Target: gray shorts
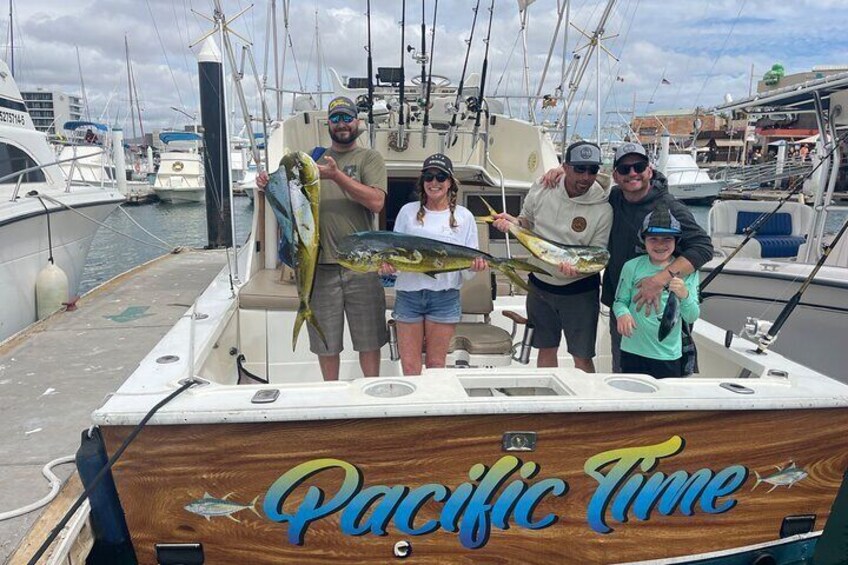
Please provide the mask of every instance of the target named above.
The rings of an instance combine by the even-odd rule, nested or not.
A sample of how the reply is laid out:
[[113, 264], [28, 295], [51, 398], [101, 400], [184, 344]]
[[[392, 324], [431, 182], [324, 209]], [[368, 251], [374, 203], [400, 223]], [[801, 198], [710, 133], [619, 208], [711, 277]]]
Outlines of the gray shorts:
[[599, 299], [599, 289], [595, 288], [575, 294], [559, 294], [550, 292], [539, 287], [531, 282], [527, 302], [527, 310], [529, 322], [534, 325], [533, 346], [539, 348], [550, 348], [559, 347], [562, 335], [564, 331], [568, 353], [577, 358], [590, 359], [596, 355], [595, 346], [600, 308]]
[[310, 342], [310, 350], [317, 355], [336, 355], [343, 351], [344, 319], [347, 315], [354, 350], [361, 352], [379, 350], [388, 340], [386, 325], [386, 307], [384, 290], [376, 273], [356, 273], [338, 265], [320, 263], [317, 267], [311, 301], [311, 305], [320, 326], [327, 340], [326, 348], [315, 330], [307, 323]]

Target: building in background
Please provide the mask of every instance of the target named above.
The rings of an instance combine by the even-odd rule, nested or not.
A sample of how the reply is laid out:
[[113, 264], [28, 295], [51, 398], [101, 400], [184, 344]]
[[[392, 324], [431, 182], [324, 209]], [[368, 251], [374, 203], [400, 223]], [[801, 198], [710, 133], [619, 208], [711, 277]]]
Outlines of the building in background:
[[61, 133], [61, 128], [65, 122], [82, 119], [82, 105], [81, 98], [76, 95], [71, 95], [58, 91], [52, 91], [39, 88], [35, 90], [21, 92], [24, 101], [36, 129], [49, 134]]

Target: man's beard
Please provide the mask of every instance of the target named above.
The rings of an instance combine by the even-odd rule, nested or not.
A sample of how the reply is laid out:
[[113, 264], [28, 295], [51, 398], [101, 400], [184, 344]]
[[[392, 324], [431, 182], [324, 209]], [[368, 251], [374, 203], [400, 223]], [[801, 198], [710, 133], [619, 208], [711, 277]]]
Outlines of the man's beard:
[[340, 137], [333, 129], [329, 130], [329, 134], [332, 140], [336, 143], [343, 145], [349, 145], [355, 143], [361, 132], [357, 130], [347, 130], [350, 132], [350, 136], [346, 140]]

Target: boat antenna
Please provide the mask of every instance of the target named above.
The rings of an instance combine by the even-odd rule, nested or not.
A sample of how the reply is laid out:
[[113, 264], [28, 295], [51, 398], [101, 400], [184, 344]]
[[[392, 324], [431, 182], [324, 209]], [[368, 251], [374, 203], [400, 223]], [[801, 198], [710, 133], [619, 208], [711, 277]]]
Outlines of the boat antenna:
[[131, 121], [132, 124], [133, 138], [136, 138], [135, 115], [133, 108], [133, 80], [131, 70], [129, 51], [127, 34], [125, 34], [125, 52], [127, 68], [128, 91], [129, 99], [129, 105]]
[[446, 138], [446, 145], [450, 147], [456, 142], [455, 133], [457, 118], [459, 111], [468, 62], [480, 4], [480, 0], [477, 0], [476, 4], [472, 11], [474, 12], [470, 35], [466, 41], [467, 47], [462, 70], [453, 109], [453, 113]]
[[373, 149], [375, 145], [375, 135], [373, 111], [373, 106], [374, 102], [373, 98], [374, 94], [373, 74], [373, 64], [371, 44], [371, 5], [370, 0], [367, 0], [367, 19], [367, 66], [368, 80], [367, 84], [368, 92], [368, 119], [370, 147]]
[[429, 120], [430, 102], [432, 87], [432, 73], [434, 57], [434, 43], [436, 31], [436, 27], [438, 4], [438, 0], [435, 0], [433, 20], [431, 35], [429, 68], [427, 75], [426, 92], [424, 104], [424, 114], [422, 130], [422, 147], [426, 147], [426, 139], [429, 126]]
[[401, 37], [400, 65], [399, 88], [398, 130], [398, 146], [404, 146], [403, 140], [405, 123], [404, 124], [405, 70], [404, 64], [405, 44], [406, 5], [406, 0], [402, 0]]
[[833, 148], [824, 156], [820, 159], [818, 164], [809, 171], [803, 176], [795, 180], [791, 188], [779, 201], [775, 207], [770, 212], [761, 214], [754, 222], [745, 229], [745, 236], [735, 249], [728, 254], [726, 258], [701, 281], [698, 292], [703, 293], [704, 289], [723, 271], [726, 266], [741, 250], [783, 206], [791, 197], [799, 193], [803, 188], [804, 181], [811, 176], [826, 162], [845, 139], [848, 138], [848, 133], [845, 133], [835, 142]]
[[846, 220], [837, 234], [829, 244], [824, 246], [822, 254], [818, 260], [810, 273], [803, 282], [798, 290], [787, 303], [765, 335], [762, 335], [758, 340], [758, 347], [756, 353], [760, 354], [765, 353], [767, 349], [775, 339], [782, 327], [791, 315], [800, 302], [802, 296], [813, 280], [829, 256], [832, 250], [837, 244], [848, 228], [848, 220]]
[[481, 115], [484, 98], [485, 88], [487, 76], [488, 60], [489, 47], [491, 34], [494, 5], [494, 0], [491, 0], [489, 11], [488, 27], [486, 36], [484, 40], [485, 46], [480, 85], [478, 96], [476, 102], [476, 115], [472, 138], [472, 147], [476, 144], [481, 122]]

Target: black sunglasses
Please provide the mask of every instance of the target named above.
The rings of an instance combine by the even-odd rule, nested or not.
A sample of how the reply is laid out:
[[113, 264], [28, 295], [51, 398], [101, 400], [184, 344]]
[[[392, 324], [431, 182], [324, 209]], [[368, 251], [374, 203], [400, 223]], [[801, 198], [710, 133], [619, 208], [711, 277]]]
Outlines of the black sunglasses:
[[648, 167], [648, 162], [644, 161], [640, 161], [632, 164], [620, 164], [615, 167], [616, 172], [620, 175], [626, 175], [630, 173], [631, 169], [638, 174], [643, 173]]
[[600, 169], [599, 165], [573, 165], [572, 167], [575, 172], [579, 174], [583, 174], [587, 173], [591, 175], [597, 175]]
[[341, 120], [345, 123], [351, 123], [354, 119], [354, 117], [347, 114], [335, 114], [329, 117], [329, 121], [334, 124], [338, 124]]
[[451, 176], [446, 173], [442, 172], [434, 173], [426, 172], [421, 175], [424, 182], [430, 182], [435, 179], [439, 182], [444, 182]]

